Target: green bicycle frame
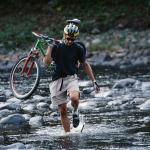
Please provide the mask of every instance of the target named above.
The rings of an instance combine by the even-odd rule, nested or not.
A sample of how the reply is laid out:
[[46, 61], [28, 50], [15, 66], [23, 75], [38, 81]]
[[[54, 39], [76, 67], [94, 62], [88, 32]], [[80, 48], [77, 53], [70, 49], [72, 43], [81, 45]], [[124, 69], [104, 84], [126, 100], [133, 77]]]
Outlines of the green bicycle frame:
[[45, 51], [42, 46], [43, 41], [42, 43], [42, 41], [38, 39], [35, 45], [35, 49], [39, 49], [40, 53], [45, 57], [46, 55]]

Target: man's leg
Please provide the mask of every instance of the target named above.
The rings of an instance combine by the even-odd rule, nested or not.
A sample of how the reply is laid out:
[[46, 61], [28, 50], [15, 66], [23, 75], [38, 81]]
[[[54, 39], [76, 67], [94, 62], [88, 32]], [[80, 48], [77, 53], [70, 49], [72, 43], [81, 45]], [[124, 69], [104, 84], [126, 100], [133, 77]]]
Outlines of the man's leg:
[[70, 91], [69, 94], [71, 100], [71, 104], [73, 108], [73, 115], [72, 113], [73, 121], [73, 127], [75, 127], [76, 128], [79, 124], [79, 120], [80, 122], [79, 117], [78, 109], [79, 101], [79, 92], [77, 91]]
[[64, 104], [62, 104], [58, 106], [61, 118], [61, 122], [63, 127], [65, 131], [66, 132], [70, 132], [70, 123], [69, 119], [67, 115], [67, 108], [66, 103]]
[[78, 91], [69, 91], [69, 96], [71, 100], [71, 104], [74, 109], [74, 111], [77, 111], [79, 103], [79, 95], [80, 95]]

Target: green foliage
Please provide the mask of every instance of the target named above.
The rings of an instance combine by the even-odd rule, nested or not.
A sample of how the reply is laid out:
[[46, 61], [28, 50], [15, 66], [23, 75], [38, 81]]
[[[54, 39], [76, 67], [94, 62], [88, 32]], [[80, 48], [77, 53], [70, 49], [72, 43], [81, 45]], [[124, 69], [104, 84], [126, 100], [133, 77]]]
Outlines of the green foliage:
[[[150, 12], [150, 1], [148, 0], [140, 1], [142, 0], [113, 0], [67, 0], [69, 1], [63, 0], [6, 0], [4, 1], [0, 1], [0, 42], [5, 44], [5, 46], [10, 48], [15, 49], [19, 47], [24, 49], [30, 46], [30, 44], [34, 41], [33, 37], [31, 33], [33, 31], [38, 31], [42, 33], [47, 34], [53, 37], [61, 38], [63, 33], [63, 28], [65, 24], [65, 20], [74, 18], [78, 18], [81, 20], [80, 29], [81, 37], [82, 33], [86, 33], [91, 34], [93, 29], [95, 28], [99, 29], [102, 33], [110, 29], [115, 28], [120, 24], [125, 28], [146, 29], [150, 27], [150, 18], [149, 20]], [[111, 47], [115, 42], [105, 44], [105, 42], [100, 45], [106, 49]], [[124, 43], [124, 38], [119, 39], [121, 45], [125, 44]], [[102, 47], [93, 46], [94, 47], [90, 48], [94, 50]]]
[[[31, 33], [33, 29], [36, 24], [36, 21], [34, 17], [33, 18], [30, 16], [26, 16], [22, 18], [18, 18], [21, 20], [16, 19], [16, 17], [12, 18], [8, 21], [6, 25], [1, 28], [0, 35], [0, 41], [5, 44], [6, 47], [9, 48], [16, 49], [17, 47], [26, 48], [27, 45], [33, 41], [33, 39], [31, 35]], [[19, 21], [16, 21], [17, 20]]]

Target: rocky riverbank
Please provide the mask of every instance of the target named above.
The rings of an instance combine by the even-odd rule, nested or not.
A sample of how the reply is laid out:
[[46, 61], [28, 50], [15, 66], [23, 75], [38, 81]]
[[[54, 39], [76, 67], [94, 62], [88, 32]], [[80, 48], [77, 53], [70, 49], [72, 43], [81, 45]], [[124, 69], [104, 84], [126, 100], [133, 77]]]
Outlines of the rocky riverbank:
[[[81, 38], [81, 41], [83, 41], [88, 51], [87, 52], [88, 61], [94, 66], [98, 66], [115, 68], [124, 69], [142, 67], [149, 67], [150, 61], [150, 30], [142, 31], [133, 31], [129, 29], [121, 30], [109, 30], [108, 32], [99, 34], [100, 31], [98, 31], [93, 29], [93, 34], [91, 35], [85, 35], [84, 38]], [[10, 71], [12, 67], [19, 57], [27, 54], [27, 52], [24, 52], [18, 49], [14, 51], [10, 51], [4, 48], [2, 44], [0, 46], [0, 70], [1, 72], [5, 72]]]
[[134, 68], [143, 66], [147, 66], [147, 68], [150, 63], [150, 30], [142, 31], [135, 31], [128, 29], [124, 29], [126, 30], [109, 30], [108, 32], [91, 36], [86, 36], [86, 37], [84, 42], [88, 50], [97, 50], [96, 52], [90, 53], [89, 54], [90, 57], [89, 60], [90, 63], [96, 66], [97, 65], [107, 67], [118, 68], [122, 69], [127, 68]]

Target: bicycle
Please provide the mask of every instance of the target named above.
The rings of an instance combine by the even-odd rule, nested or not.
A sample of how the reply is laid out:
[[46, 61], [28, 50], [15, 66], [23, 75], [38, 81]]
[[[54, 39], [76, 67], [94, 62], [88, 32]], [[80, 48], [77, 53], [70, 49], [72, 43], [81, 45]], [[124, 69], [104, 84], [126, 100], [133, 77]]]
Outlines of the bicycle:
[[[49, 38], [48, 36], [34, 32], [31, 33], [38, 38], [35, 44], [27, 56], [21, 58], [17, 61], [12, 69], [10, 76], [10, 87], [13, 94], [16, 98], [22, 99], [26, 99], [30, 97], [37, 88], [38, 87], [41, 75], [41, 66], [39, 62], [39, 57], [40, 55], [44, 56], [46, 55], [43, 46], [45, 43], [48, 44], [56, 44], [60, 42], [60, 40], [56, 40], [53, 38]], [[49, 69], [51, 69], [51, 66], [49, 66]]]

